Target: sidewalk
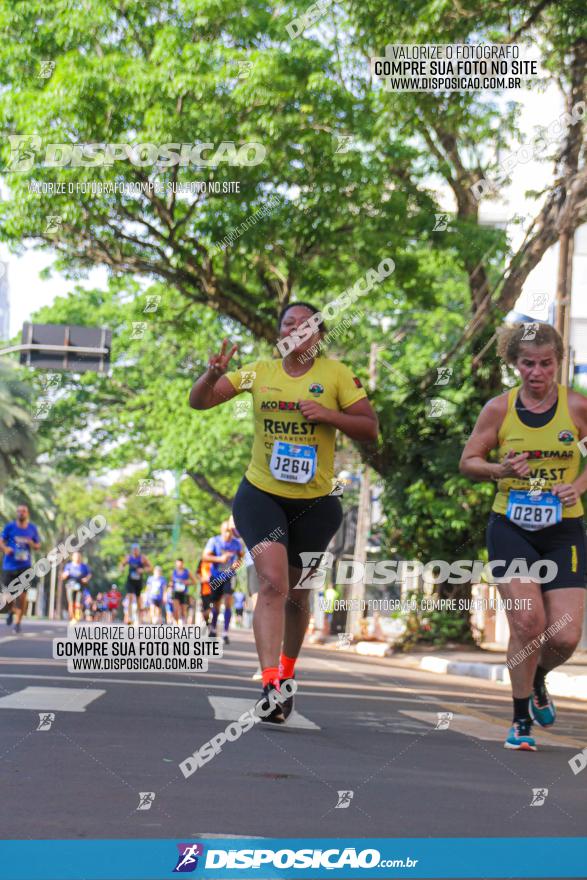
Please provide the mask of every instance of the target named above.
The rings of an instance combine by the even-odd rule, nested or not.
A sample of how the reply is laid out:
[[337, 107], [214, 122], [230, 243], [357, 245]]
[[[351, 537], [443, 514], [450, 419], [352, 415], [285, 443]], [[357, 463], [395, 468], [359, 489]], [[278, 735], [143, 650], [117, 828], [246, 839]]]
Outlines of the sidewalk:
[[[419, 647], [407, 653], [395, 653], [391, 645], [381, 642], [358, 642], [341, 649], [336, 638], [329, 638], [325, 644], [317, 644], [313, 646], [342, 653], [354, 653], [364, 656], [384, 658], [390, 665], [416, 669], [442, 675], [454, 675], [485, 679], [505, 685], [510, 685], [509, 672], [506, 663], [506, 654], [502, 649], [487, 643], [481, 648], [448, 647], [443, 648]], [[548, 674], [548, 690], [552, 695], [587, 701], [587, 651], [577, 651], [569, 661]]]

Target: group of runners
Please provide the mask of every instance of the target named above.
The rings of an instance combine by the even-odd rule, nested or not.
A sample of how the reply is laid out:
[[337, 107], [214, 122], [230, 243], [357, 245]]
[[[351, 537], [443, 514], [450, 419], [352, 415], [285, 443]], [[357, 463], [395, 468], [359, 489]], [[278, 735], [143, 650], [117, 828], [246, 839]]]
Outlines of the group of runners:
[[[196, 622], [196, 601], [195, 588], [199, 587], [202, 615], [210, 637], [217, 637], [218, 618], [224, 606], [222, 638], [227, 645], [234, 601], [237, 616], [242, 619], [246, 596], [242, 590], [235, 590], [236, 573], [246, 553], [232, 521], [228, 520], [221, 524], [220, 533], [208, 541], [194, 575], [185, 565], [182, 558], [177, 558], [170, 576], [164, 577], [162, 565], [153, 566], [138, 544], [133, 544], [129, 553], [120, 562], [120, 571], [126, 571], [124, 596], [114, 583], [109, 590], [94, 594], [91, 588], [92, 570], [80, 551], [73, 552], [71, 560], [65, 563], [60, 574], [67, 602], [69, 621], [79, 620], [107, 622], [116, 619], [122, 607], [125, 624], [138, 622], [190, 624]], [[16, 520], [5, 525], [0, 542], [0, 548], [3, 552], [3, 582], [6, 587], [32, 566], [31, 550], [41, 546], [38, 528], [30, 521], [28, 506], [22, 503], [17, 509]], [[22, 616], [26, 613], [27, 593], [25, 589], [8, 607], [6, 623], [14, 626], [14, 633], [20, 633]]]
[[[170, 575], [166, 578], [160, 565], [153, 566], [147, 556], [143, 555], [138, 544], [132, 545], [130, 554], [121, 561], [120, 568], [127, 571], [124, 617], [125, 623], [147, 619], [153, 623], [174, 621], [179, 624], [195, 623], [195, 595], [190, 588], [200, 586], [202, 616], [208, 628], [208, 636], [216, 638], [220, 610], [224, 606], [222, 638], [225, 644], [229, 644], [229, 633], [235, 590], [236, 574], [246, 552], [232, 522], [228, 520], [221, 524], [220, 533], [208, 540], [194, 574], [186, 567], [182, 558], [178, 558]], [[237, 613], [242, 616], [245, 594], [238, 590]]]
[[[357, 376], [342, 362], [319, 354], [326, 329], [321, 313], [310, 303], [294, 302], [283, 308], [278, 321], [278, 340], [288, 340], [286, 356], [259, 360], [228, 371], [238, 347], [225, 341], [191, 389], [189, 403], [194, 410], [206, 410], [226, 403], [242, 392], [251, 394], [254, 425], [253, 455], [233, 501], [233, 517], [205, 547], [197, 576], [208, 587], [201, 597], [212, 637], [217, 634], [220, 604], [224, 603], [223, 636], [227, 642], [232, 609], [233, 578], [247, 548], [258, 591], [253, 624], [263, 688], [258, 704], [263, 721], [282, 725], [293, 710], [297, 659], [309, 624], [311, 590], [302, 586], [308, 575], [300, 554], [311, 553], [316, 568], [342, 521], [341, 501], [333, 491], [335, 438], [337, 431], [366, 446], [365, 458], [378, 439], [378, 419]], [[498, 354], [519, 373], [520, 384], [486, 403], [461, 455], [460, 471], [472, 480], [497, 482], [497, 490], [487, 529], [489, 558], [507, 569], [513, 560], [554, 562], [557, 575], [546, 583], [528, 579], [500, 577], [499, 567], [493, 571], [502, 598], [526, 598], [526, 611], [507, 603], [510, 634], [508, 658], [523, 658], [510, 666], [514, 719], [504, 741], [505, 748], [536, 751], [532, 725], [554, 725], [557, 713], [546, 686], [546, 675], [571, 656], [580, 639], [584, 613], [587, 555], [581, 496], [587, 489], [587, 469], [581, 470], [581, 440], [587, 437], [587, 397], [556, 382], [563, 354], [562, 340], [551, 325], [537, 323], [531, 339], [524, 324], [504, 325], [499, 332]], [[127, 591], [141, 605], [144, 576], [153, 570], [144, 588], [153, 608], [159, 611], [172, 594], [175, 620], [181, 620], [190, 586], [197, 580], [179, 559], [168, 580], [135, 546], [120, 565], [128, 570]], [[17, 569], [30, 565], [30, 549], [38, 549], [40, 538], [20, 506], [16, 521], [5, 528], [0, 546], [4, 553], [4, 579], [7, 584]], [[546, 640], [543, 633], [564, 615], [569, 622]], [[540, 649], [522, 650], [539, 643]]]

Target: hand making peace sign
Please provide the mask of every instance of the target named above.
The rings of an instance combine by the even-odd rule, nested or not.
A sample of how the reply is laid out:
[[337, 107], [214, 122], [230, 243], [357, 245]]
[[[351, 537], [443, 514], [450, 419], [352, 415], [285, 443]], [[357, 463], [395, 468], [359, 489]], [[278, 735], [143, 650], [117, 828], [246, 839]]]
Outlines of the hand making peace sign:
[[214, 373], [218, 376], [223, 375], [226, 371], [230, 361], [238, 349], [237, 344], [233, 345], [230, 351], [226, 354], [226, 349], [229, 341], [225, 338], [222, 343], [222, 346], [219, 354], [214, 355], [210, 355], [208, 363], [208, 370]]

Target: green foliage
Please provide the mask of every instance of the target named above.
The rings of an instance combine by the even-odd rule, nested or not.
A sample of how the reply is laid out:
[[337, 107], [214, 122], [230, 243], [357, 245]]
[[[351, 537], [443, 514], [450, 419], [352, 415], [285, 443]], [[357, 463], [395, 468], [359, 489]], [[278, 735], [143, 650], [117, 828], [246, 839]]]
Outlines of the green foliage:
[[[285, 26], [312, 3], [222, 0], [137, 0], [14, 4], [0, 0], [0, 20], [5, 38], [0, 46], [0, 123], [6, 134], [39, 139], [24, 145], [23, 156], [35, 146], [30, 167], [14, 164], [14, 144], [5, 136], [1, 150], [11, 198], [0, 203], [0, 238], [16, 251], [31, 243], [52, 253], [55, 268], [78, 280], [98, 265], [109, 271], [103, 290], [80, 288], [34, 315], [36, 321], [110, 327], [114, 335], [110, 375], [68, 373], [52, 395], [51, 416], [37, 424], [38, 456], [58, 479], [56, 534], [63, 535], [105, 507], [110, 529], [89, 551], [102, 579], [116, 576], [117, 561], [133, 538], [147, 545], [153, 562], [172, 563], [171, 534], [178, 512], [181, 517], [180, 551], [192, 567], [208, 535], [216, 533], [248, 462], [252, 435], [250, 420], [238, 417], [238, 399], [209, 412], [192, 412], [187, 405], [189, 388], [225, 335], [240, 344], [236, 365], [273, 354], [276, 316], [283, 304], [298, 297], [324, 306], [386, 256], [395, 260], [395, 272], [349, 311], [353, 323], [331, 342], [328, 354], [345, 359], [367, 383], [370, 344], [379, 346], [375, 404], [380, 420], [382, 446], [367, 458], [385, 482], [386, 552], [423, 560], [478, 556], [494, 487], [467, 481], [457, 472], [460, 453], [480, 407], [501, 388], [502, 377], [492, 349], [474, 373], [470, 355], [480, 351], [503, 316], [493, 311], [489, 329], [466, 348], [456, 346], [480, 299], [498, 283], [509, 255], [504, 232], [479, 225], [469, 184], [493, 170], [518, 131], [519, 106], [487, 94], [390, 94], [368, 76], [368, 57], [383, 54], [386, 43], [537, 40], [543, 63], [551, 75], [568, 85], [566, 58], [585, 28], [577, 0], [539, 6], [533, 14], [520, 2], [454, 5], [445, 0], [343, 2], [328, 11], [318, 25], [292, 41]], [[225, 143], [260, 143], [267, 153], [259, 165], [170, 167], [119, 160], [94, 167], [50, 167], [40, 162], [47, 144]], [[11, 380], [0, 385], [0, 480], [12, 482], [2, 501], [10, 507], [16, 492], [36, 484], [37, 476], [16, 467], [34, 457], [30, 404], [43, 393], [40, 373], [20, 371], [31, 385], [30, 393]], [[239, 193], [190, 195], [148, 191], [150, 184], [240, 183]], [[156, 479], [163, 471], [180, 473], [179, 497], [136, 495], [138, 479]], [[434, 231], [439, 179], [451, 184], [458, 212], [445, 231]], [[143, 185], [141, 194], [76, 191], [87, 183]], [[433, 638], [455, 638], [462, 623], [433, 617]], [[50, 198], [33, 191], [35, 182], [72, 184]], [[452, 374], [447, 385], [436, 385], [436, 367], [447, 357]], [[280, 199], [268, 216], [246, 225], [272, 195]], [[239, 234], [227, 248], [216, 246], [239, 226]], [[47, 60], [56, 66], [48, 78], [38, 75]], [[354, 144], [340, 151], [338, 137], [351, 135]], [[49, 216], [62, 218], [55, 232], [47, 232]], [[155, 311], [147, 310], [147, 296], [160, 298]], [[239, 62], [250, 64], [247, 76], [239, 77]], [[440, 414], [433, 415], [435, 398], [443, 401]]]
[[34, 460], [35, 454], [34, 427], [30, 412], [31, 391], [30, 386], [23, 381], [20, 373], [4, 362], [0, 360], [0, 492], [5, 491], [9, 478], [13, 479], [22, 467]]

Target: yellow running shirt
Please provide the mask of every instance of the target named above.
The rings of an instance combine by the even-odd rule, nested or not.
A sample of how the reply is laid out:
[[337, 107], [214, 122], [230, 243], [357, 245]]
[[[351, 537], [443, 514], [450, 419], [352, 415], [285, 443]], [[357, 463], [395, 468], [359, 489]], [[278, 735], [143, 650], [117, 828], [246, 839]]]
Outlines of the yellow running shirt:
[[[498, 490], [493, 503], [493, 512], [506, 514], [509, 490], [530, 490], [530, 480], [540, 481], [539, 487], [544, 491], [550, 491], [554, 485], [573, 482], [579, 474], [581, 456], [577, 444], [579, 440], [579, 431], [569, 412], [566, 387], [558, 384], [558, 402], [554, 417], [545, 426], [538, 428], [529, 427], [521, 421], [516, 411], [515, 400], [521, 388], [517, 387], [509, 391], [507, 412], [498, 434], [499, 443], [498, 452], [500, 462], [510, 449], [517, 453], [528, 452], [529, 477], [524, 479], [509, 477], [498, 481]], [[562, 511], [563, 518], [583, 516], [583, 505], [580, 501], [571, 507], [563, 506]]]
[[[315, 400], [327, 408], [340, 411], [367, 396], [360, 382], [343, 363], [329, 358], [318, 357], [303, 376], [291, 377], [284, 370], [281, 359], [257, 361], [225, 375], [237, 392], [248, 391], [252, 394], [254, 425], [254, 438], [251, 461], [246, 472], [247, 479], [259, 489], [287, 498], [312, 498], [329, 494], [333, 488], [335, 439], [336, 429], [329, 424], [307, 422], [299, 409], [299, 400]], [[276, 478], [271, 471], [282, 473], [276, 466], [284, 462], [275, 458], [281, 452], [293, 456], [307, 456], [314, 474], [308, 482], [291, 482], [283, 478]], [[292, 459], [289, 463], [299, 470], [298, 461]]]

